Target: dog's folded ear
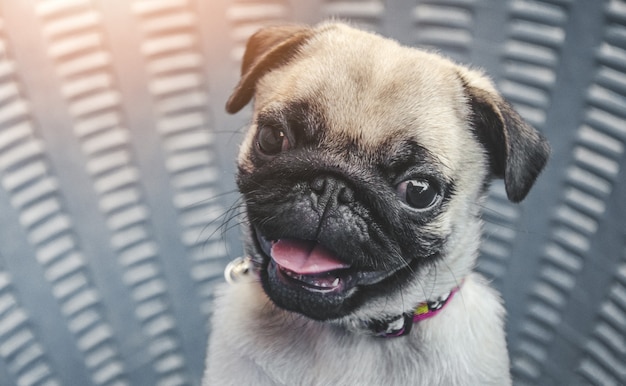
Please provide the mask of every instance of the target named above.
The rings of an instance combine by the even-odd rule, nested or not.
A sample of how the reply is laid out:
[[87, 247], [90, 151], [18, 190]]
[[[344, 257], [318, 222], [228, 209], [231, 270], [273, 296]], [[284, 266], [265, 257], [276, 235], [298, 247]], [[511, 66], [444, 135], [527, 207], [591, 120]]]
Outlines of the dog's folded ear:
[[256, 84], [260, 78], [271, 70], [287, 63], [297, 54], [298, 48], [313, 35], [313, 30], [308, 27], [293, 25], [267, 27], [256, 32], [248, 41], [242, 63], [241, 74], [241, 79], [226, 104], [226, 111], [233, 114], [239, 111], [251, 100], [255, 92]]
[[548, 142], [538, 131], [524, 121], [520, 115], [496, 91], [489, 91], [484, 88], [466, 85], [469, 103], [473, 114], [472, 121], [475, 134], [485, 147], [489, 155], [492, 177], [504, 179], [507, 196], [512, 202], [519, 202], [524, 199], [548, 160], [550, 149]]

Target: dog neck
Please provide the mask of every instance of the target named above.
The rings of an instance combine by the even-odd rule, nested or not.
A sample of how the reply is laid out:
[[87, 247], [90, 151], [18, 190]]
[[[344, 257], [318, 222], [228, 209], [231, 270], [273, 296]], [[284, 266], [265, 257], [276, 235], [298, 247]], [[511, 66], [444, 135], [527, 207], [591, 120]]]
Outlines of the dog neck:
[[432, 301], [427, 301], [420, 304], [411, 312], [403, 314], [397, 317], [383, 321], [373, 321], [366, 324], [368, 329], [376, 336], [386, 338], [399, 337], [409, 334], [414, 324], [433, 317], [443, 310], [456, 293], [459, 291], [460, 287], [456, 287], [448, 293]]

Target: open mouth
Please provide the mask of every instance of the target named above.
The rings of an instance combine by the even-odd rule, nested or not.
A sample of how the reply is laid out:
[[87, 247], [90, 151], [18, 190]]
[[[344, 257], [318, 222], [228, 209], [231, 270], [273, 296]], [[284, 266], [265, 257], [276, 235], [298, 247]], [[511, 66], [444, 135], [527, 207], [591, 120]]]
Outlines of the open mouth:
[[310, 292], [321, 294], [344, 294], [358, 285], [365, 285], [374, 284], [389, 276], [392, 272], [382, 271], [365, 271], [356, 269], [336, 256], [329, 248], [315, 241], [289, 238], [270, 240], [266, 238], [257, 231], [256, 234], [259, 245], [264, 255], [269, 258], [268, 271], [275, 275], [283, 284]]
[[273, 260], [272, 264], [276, 265], [279, 274], [280, 274], [283, 281], [288, 281], [312, 292], [326, 293], [337, 292], [341, 292], [345, 285], [348, 277], [339, 271], [330, 272], [326, 272], [318, 274], [300, 274], [289, 270], [277, 264]]

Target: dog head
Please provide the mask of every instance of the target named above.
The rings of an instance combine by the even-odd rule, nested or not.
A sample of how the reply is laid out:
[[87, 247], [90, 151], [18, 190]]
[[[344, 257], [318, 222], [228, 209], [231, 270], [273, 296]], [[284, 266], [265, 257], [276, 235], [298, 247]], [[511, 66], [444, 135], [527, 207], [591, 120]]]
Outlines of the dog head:
[[242, 77], [227, 104], [227, 111], [235, 113], [255, 98], [252, 124], [242, 144], [238, 161], [238, 187], [243, 196], [250, 235], [246, 252], [259, 264], [262, 286], [271, 300], [280, 307], [319, 320], [379, 320], [406, 312], [429, 297], [448, 291], [473, 269], [480, 239], [480, 206], [492, 178], [503, 178], [509, 200], [517, 202], [524, 199], [547, 160], [549, 148], [542, 136], [519, 117], [481, 73], [465, 68], [435, 54], [401, 46], [396, 42], [340, 24], [323, 24], [315, 28], [296, 26], [265, 28], [250, 38], [242, 64]]

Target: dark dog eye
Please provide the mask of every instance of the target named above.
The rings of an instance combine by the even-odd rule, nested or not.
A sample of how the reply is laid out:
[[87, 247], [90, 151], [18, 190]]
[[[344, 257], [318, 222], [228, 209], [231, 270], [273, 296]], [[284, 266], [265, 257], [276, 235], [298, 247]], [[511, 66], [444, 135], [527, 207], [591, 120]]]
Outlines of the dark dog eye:
[[439, 191], [426, 180], [421, 179], [419, 180], [410, 180], [400, 183], [397, 188], [397, 192], [401, 199], [402, 199], [410, 206], [417, 209], [426, 209], [436, 204], [439, 197]]
[[284, 131], [270, 126], [264, 126], [259, 129], [257, 140], [258, 147], [260, 151], [267, 155], [275, 155], [290, 148], [289, 141]]

